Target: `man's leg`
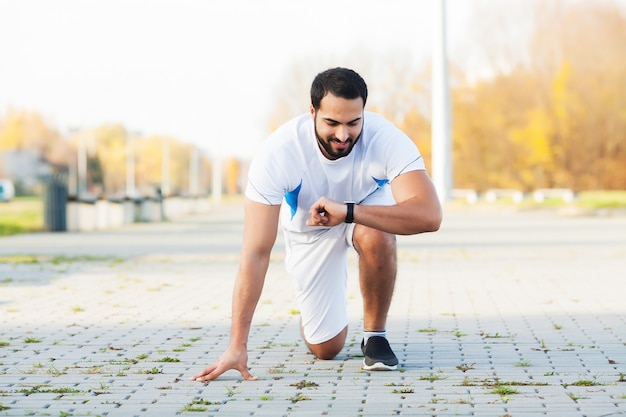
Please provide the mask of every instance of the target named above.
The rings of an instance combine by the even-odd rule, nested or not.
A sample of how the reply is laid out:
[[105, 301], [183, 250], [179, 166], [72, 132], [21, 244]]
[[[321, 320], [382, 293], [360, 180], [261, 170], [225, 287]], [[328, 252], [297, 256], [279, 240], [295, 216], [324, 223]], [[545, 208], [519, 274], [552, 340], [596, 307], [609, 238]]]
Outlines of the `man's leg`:
[[303, 331], [302, 333], [303, 339], [304, 339], [309, 349], [317, 358], [325, 360], [329, 360], [334, 358], [343, 349], [347, 335], [348, 327], [347, 325], [341, 332], [331, 339], [325, 342], [320, 343], [316, 344], [309, 343], [305, 336]]
[[324, 236], [312, 242], [302, 242], [293, 238], [289, 233], [285, 233], [285, 244], [287, 255], [285, 264], [288, 272], [293, 281], [301, 316], [301, 327], [303, 339], [312, 353], [320, 359], [332, 359], [344, 348], [349, 320], [347, 308], [347, 253], [353, 234], [348, 233], [349, 225], [342, 227], [335, 227], [326, 231]]
[[364, 370], [378, 371], [397, 370], [398, 360], [386, 339], [386, 323], [394, 288], [397, 269], [396, 242], [394, 235], [357, 225], [354, 230], [353, 243], [359, 255], [359, 269], [360, 283], [364, 306], [364, 337], [361, 348], [364, 355], [363, 366]]
[[384, 331], [394, 289], [397, 270], [396, 236], [360, 225], [355, 225], [353, 237], [353, 244], [359, 256], [359, 277], [364, 306], [364, 330], [369, 331]]

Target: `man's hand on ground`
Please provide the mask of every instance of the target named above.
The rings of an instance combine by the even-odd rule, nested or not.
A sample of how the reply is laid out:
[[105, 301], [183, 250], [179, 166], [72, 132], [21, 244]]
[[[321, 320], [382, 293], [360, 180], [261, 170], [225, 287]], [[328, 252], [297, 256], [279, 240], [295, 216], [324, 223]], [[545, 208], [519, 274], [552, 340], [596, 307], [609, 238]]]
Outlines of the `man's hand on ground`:
[[190, 378], [190, 380], [201, 382], [208, 382], [213, 380], [232, 368], [240, 372], [244, 379], [249, 380], [257, 380], [258, 378], [251, 375], [248, 369], [247, 364], [248, 357], [246, 349], [238, 350], [229, 348], [216, 362], [206, 368], [198, 374]]

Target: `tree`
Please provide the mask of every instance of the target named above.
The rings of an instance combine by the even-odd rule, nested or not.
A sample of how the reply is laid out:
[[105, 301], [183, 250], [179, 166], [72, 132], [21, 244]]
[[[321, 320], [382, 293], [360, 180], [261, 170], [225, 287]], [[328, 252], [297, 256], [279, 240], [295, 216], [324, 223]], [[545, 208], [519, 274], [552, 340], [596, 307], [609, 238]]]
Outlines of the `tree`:
[[104, 181], [103, 194], [111, 196], [115, 195], [123, 196], [125, 192], [126, 182], [126, 131], [122, 125], [116, 124], [108, 124], [95, 128], [93, 133], [96, 143], [96, 154], [102, 165], [102, 169]]
[[[577, 190], [604, 188], [626, 188], [626, 84], [623, 77], [626, 71], [626, 21], [624, 11], [613, 2], [574, 2], [552, 1], [536, 3], [534, 26], [530, 35], [527, 49], [518, 48], [518, 54], [502, 52], [502, 43], [484, 43], [489, 50], [485, 54], [489, 70], [483, 70], [488, 76], [471, 80], [453, 89], [455, 183], [457, 187], [474, 187], [480, 190], [493, 187], [512, 187], [527, 190], [545, 187], [568, 187]], [[484, 40], [499, 37], [504, 40], [515, 26], [515, 22], [503, 31], [499, 26], [482, 25], [494, 31], [481, 34]]]
[[626, 188], [626, 122], [626, 84], [623, 79], [626, 72], [626, 12], [614, 2], [606, 1], [565, 3], [558, 0], [542, 5], [537, 14], [537, 29], [532, 44], [533, 66], [544, 79], [545, 108], [552, 116], [554, 127], [552, 142], [560, 175], [558, 181], [561, 186], [570, 186], [578, 190], [594, 188]]
[[57, 130], [49, 126], [41, 115], [36, 112], [20, 110], [9, 108], [3, 121], [0, 125], [0, 153], [4, 150], [19, 151], [31, 151], [35, 153], [44, 160], [53, 165], [59, 167], [67, 167], [70, 150], [68, 145], [62, 138]]

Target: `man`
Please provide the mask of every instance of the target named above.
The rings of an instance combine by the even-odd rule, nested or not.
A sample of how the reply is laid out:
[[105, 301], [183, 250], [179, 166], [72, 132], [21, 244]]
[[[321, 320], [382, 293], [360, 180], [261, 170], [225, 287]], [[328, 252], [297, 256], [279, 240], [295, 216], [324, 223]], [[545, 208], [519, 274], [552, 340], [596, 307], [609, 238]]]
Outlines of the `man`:
[[217, 361], [190, 379], [204, 382], [213, 380], [229, 369], [237, 369], [247, 380], [256, 379], [248, 370], [247, 344], [252, 318], [261, 293], [279, 223], [285, 235], [287, 273], [293, 280], [300, 309], [302, 334], [310, 351], [320, 359], [333, 359], [344, 347], [349, 319], [347, 308], [347, 249], [352, 246], [359, 254], [359, 278], [364, 306], [363, 369], [368, 370], [392, 370], [397, 368], [398, 361], [386, 338], [386, 320], [392, 297], [397, 269], [395, 235], [437, 231], [441, 222], [441, 207], [419, 151], [407, 136], [379, 115], [364, 110], [368, 94], [365, 82], [356, 72], [345, 68], [333, 68], [318, 74], [312, 83], [310, 113], [289, 121], [270, 136], [251, 164], [246, 191], [244, 230], [240, 267], [235, 281], [232, 305], [232, 321], [229, 347]]

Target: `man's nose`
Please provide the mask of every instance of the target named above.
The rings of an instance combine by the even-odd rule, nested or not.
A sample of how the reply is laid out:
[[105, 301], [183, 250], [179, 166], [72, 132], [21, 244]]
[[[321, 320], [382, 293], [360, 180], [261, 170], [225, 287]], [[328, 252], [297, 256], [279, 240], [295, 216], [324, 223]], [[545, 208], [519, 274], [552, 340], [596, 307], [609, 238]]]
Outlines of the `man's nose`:
[[345, 142], [349, 137], [349, 130], [347, 126], [340, 126], [337, 128], [336, 135], [335, 133], [336, 138], [342, 142]]

